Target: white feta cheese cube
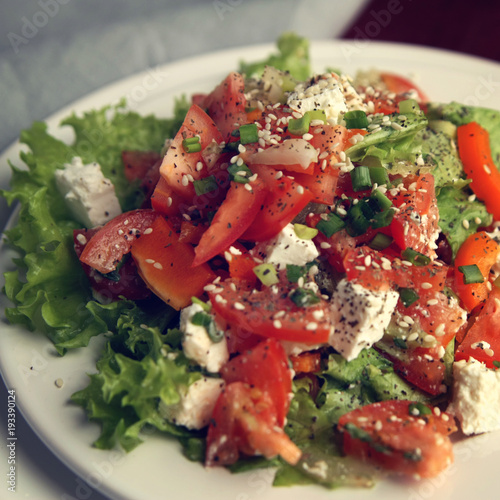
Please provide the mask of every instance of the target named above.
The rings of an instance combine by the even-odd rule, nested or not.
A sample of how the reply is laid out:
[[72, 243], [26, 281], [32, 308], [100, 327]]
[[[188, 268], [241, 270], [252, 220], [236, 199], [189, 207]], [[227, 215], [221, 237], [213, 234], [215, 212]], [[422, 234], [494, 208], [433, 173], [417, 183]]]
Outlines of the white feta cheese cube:
[[104, 177], [99, 164], [95, 163], [84, 165], [80, 157], [75, 157], [70, 164], [65, 164], [64, 169], [56, 170], [55, 175], [56, 183], [59, 191], [64, 198], [67, 205], [73, 216], [87, 228], [98, 226], [104, 224], [121, 213], [121, 208], [113, 185], [110, 180]]
[[447, 411], [456, 417], [460, 423], [463, 433], [467, 435], [483, 433], [500, 429], [500, 371], [487, 368], [485, 364], [472, 358], [468, 360], [461, 360], [453, 363], [453, 397]]
[[327, 118], [331, 123], [336, 124], [340, 123], [344, 114], [348, 111], [345, 97], [344, 96], [342, 86], [338, 80], [330, 75], [324, 75], [324, 77], [319, 78], [316, 83], [306, 86], [302, 83], [298, 84], [294, 91], [288, 97], [287, 104], [291, 109], [302, 114], [308, 111], [317, 110], [324, 110]]
[[181, 425], [191, 429], [201, 429], [208, 425], [218, 398], [222, 391], [225, 384], [222, 379], [205, 377], [192, 383], [181, 396], [181, 400], [176, 404], [172, 405], [166, 405], [160, 401], [159, 411], [161, 416], [167, 420], [177, 425]]
[[180, 317], [180, 329], [184, 334], [182, 342], [183, 350], [186, 356], [195, 361], [210, 372], [217, 373], [220, 369], [229, 359], [229, 354], [225, 337], [222, 338], [219, 342], [215, 342], [210, 339], [206, 330], [203, 326], [192, 324], [192, 318], [198, 312], [203, 312], [203, 308], [198, 304], [194, 304], [182, 310]]
[[278, 270], [286, 268], [286, 264], [294, 264], [299, 266], [303, 266], [317, 258], [320, 255], [313, 241], [299, 238], [295, 232], [293, 224], [290, 223], [282, 229], [282, 231], [274, 238], [258, 244], [251, 252], [253, 256], [266, 262], [275, 265]]
[[385, 329], [388, 325], [398, 300], [399, 294], [394, 291], [382, 291], [376, 292], [366, 289], [362, 285], [353, 283], [344, 278], [340, 281], [336, 290], [333, 295], [331, 308], [334, 321], [334, 330], [328, 342], [348, 361], [355, 359], [364, 348], [368, 348], [382, 338]]

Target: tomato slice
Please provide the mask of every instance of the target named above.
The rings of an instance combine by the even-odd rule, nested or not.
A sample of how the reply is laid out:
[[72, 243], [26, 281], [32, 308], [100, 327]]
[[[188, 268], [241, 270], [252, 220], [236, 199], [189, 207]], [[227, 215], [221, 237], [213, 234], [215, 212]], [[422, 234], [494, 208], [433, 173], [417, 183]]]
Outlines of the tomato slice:
[[[188, 111], [181, 127], [176, 135], [165, 156], [160, 167], [160, 174], [167, 182], [170, 187], [184, 199], [191, 200], [196, 195], [192, 180], [198, 180], [208, 175], [203, 156], [203, 150], [214, 141], [218, 144], [222, 142], [222, 135], [213, 121], [199, 106], [193, 104]], [[202, 150], [198, 152], [185, 152], [183, 145], [184, 138], [192, 138], [198, 135]], [[199, 169], [200, 164], [206, 168]]]
[[[93, 290], [103, 299], [115, 301], [123, 297], [130, 300], [142, 300], [147, 298], [152, 294], [138, 274], [137, 268], [134, 261], [130, 258], [125, 261], [119, 268], [116, 276], [110, 277], [106, 277], [88, 265], [81, 262], [82, 267], [86, 275]], [[99, 230], [99, 228], [91, 229], [79, 229], [73, 231], [74, 246], [77, 257], [80, 257], [85, 247], [92, 238]]]
[[159, 216], [158, 212], [148, 209], [137, 209], [119, 215], [104, 225], [92, 238], [83, 251], [80, 257], [80, 261], [104, 274], [108, 273], [116, 269], [117, 265], [122, 259], [124, 255], [130, 252], [132, 245], [153, 223]]
[[247, 116], [246, 111], [247, 101], [244, 92], [244, 80], [242, 74], [235, 72], [231, 72], [215, 89], [202, 100], [200, 99], [202, 106], [206, 108], [208, 114], [213, 120], [221, 132], [225, 142], [231, 138], [231, 133], [241, 125], [247, 122]]
[[270, 394], [276, 408], [278, 426], [283, 426], [288, 412], [292, 387], [292, 374], [288, 365], [288, 359], [283, 347], [276, 339], [266, 339], [253, 348], [233, 358], [223, 366], [220, 372], [223, 379], [228, 383], [240, 381], [263, 390]]
[[264, 337], [316, 344], [327, 342], [331, 331], [330, 306], [328, 302], [318, 295], [318, 303], [307, 307], [299, 307], [292, 300], [289, 295], [292, 290], [291, 284], [285, 283], [265, 287], [261, 290], [249, 290], [240, 282], [225, 282], [217, 285], [218, 291], [208, 293], [215, 312], [233, 328], [240, 328]]
[[[431, 407], [402, 400], [390, 400], [363, 406], [342, 416], [339, 420], [339, 429], [344, 433], [343, 449], [346, 454], [355, 456], [365, 461], [377, 464], [396, 473], [426, 478], [435, 477], [453, 462], [452, 444], [448, 436], [457, 430], [454, 419], [445, 413], [436, 414]], [[414, 408], [427, 408], [416, 415]]]
[[227, 385], [217, 401], [209, 426], [207, 436], [207, 445], [205, 465], [210, 466], [231, 465], [237, 461], [241, 453], [251, 456], [260, 454], [269, 459], [279, 455], [290, 464], [296, 464], [300, 458], [301, 452], [277, 423], [276, 408], [270, 394], [257, 387], [238, 381]]
[[389, 73], [382, 72], [380, 76], [389, 91], [400, 95], [408, 94], [414, 92], [417, 94], [417, 101], [425, 103], [428, 102], [428, 98], [424, 92], [410, 80], [402, 76], [397, 74]]
[[241, 236], [242, 240], [255, 241], [265, 241], [275, 236], [302, 211], [305, 206], [312, 200], [313, 196], [311, 192], [296, 182], [291, 178], [265, 166], [252, 166], [253, 170], [258, 174], [258, 178], [262, 179], [265, 184], [267, 192], [262, 208], [257, 214], [251, 225], [248, 228]]
[[151, 226], [151, 231], [144, 235], [133, 244], [131, 252], [136, 263], [140, 274], [150, 289], [165, 302], [178, 310], [190, 304], [192, 297], [202, 295], [205, 285], [214, 280], [216, 276], [207, 265], [201, 265], [193, 269], [191, 268], [194, 257], [194, 251], [192, 245], [178, 241], [179, 237], [167, 221], [163, 217], [158, 217]]
[[494, 286], [479, 314], [474, 318], [472, 323], [463, 340], [459, 345], [455, 353], [455, 360], [467, 360], [471, 357], [486, 364], [487, 368], [496, 368], [494, 362], [500, 362], [500, 331], [498, 326], [500, 323], [500, 289]]
[[232, 182], [225, 198], [215, 215], [210, 226], [203, 234], [198, 245], [195, 250], [196, 256], [192, 266], [198, 266], [223, 252], [243, 234], [252, 223], [261, 207], [265, 194], [263, 183], [259, 178], [252, 182], [247, 184]]

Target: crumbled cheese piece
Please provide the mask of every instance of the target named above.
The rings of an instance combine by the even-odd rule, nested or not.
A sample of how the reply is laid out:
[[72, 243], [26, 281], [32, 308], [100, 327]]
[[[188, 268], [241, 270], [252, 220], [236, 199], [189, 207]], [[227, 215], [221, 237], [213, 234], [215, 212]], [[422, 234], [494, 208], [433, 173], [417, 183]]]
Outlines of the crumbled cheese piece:
[[472, 358], [468, 360], [461, 360], [453, 363], [453, 395], [451, 403], [447, 410], [459, 420], [463, 432], [467, 435], [483, 433], [500, 429], [500, 371], [487, 368], [485, 364]]
[[190, 429], [201, 429], [208, 425], [218, 398], [222, 391], [224, 386], [224, 380], [216, 378], [205, 377], [196, 381], [182, 394], [179, 403], [172, 405], [166, 405], [160, 401], [159, 409], [160, 415], [167, 420], [177, 425], [182, 425]]
[[65, 164], [64, 169], [56, 170], [55, 174], [56, 184], [68, 207], [74, 217], [88, 228], [104, 224], [121, 213], [121, 208], [112, 182], [103, 175], [100, 165], [95, 163], [84, 165], [80, 157], [75, 157], [70, 164]]
[[369, 347], [382, 338], [385, 329], [389, 323], [399, 297], [398, 293], [393, 291], [384, 291], [376, 292], [368, 290], [361, 285], [350, 282], [346, 278], [339, 282], [337, 289], [332, 298], [332, 312], [334, 319], [334, 330], [328, 342], [348, 361], [355, 359], [362, 350]]
[[218, 372], [224, 363], [228, 362], [229, 356], [226, 340], [224, 336], [219, 342], [215, 342], [210, 339], [206, 330], [203, 326], [193, 324], [191, 320], [197, 312], [203, 312], [203, 308], [198, 304], [194, 304], [182, 310], [180, 317], [180, 329], [184, 334], [182, 344], [185, 355], [190, 359], [194, 360], [208, 371], [214, 373]]
[[319, 256], [319, 252], [312, 240], [306, 240], [299, 238], [295, 232], [293, 224], [287, 224], [276, 237], [258, 244], [251, 252], [255, 257], [264, 261], [264, 262], [274, 264], [279, 269], [284, 269], [287, 264], [294, 264], [299, 266], [303, 266], [317, 258]]
[[347, 111], [346, 99], [344, 95], [342, 86], [337, 79], [330, 74], [323, 77], [318, 78], [316, 82], [306, 87], [304, 83], [299, 83], [294, 90], [288, 97], [287, 104], [291, 109], [302, 114], [306, 112], [317, 109], [325, 111], [326, 117], [332, 123], [337, 124], [341, 121], [343, 116]]

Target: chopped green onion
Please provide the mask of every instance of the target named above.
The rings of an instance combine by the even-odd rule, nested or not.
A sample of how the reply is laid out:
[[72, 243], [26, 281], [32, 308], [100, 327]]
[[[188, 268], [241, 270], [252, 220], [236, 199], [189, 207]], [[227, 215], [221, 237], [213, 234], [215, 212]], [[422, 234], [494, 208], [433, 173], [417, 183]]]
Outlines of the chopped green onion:
[[326, 114], [324, 110], [320, 109], [314, 109], [316, 110], [311, 110], [306, 112], [306, 115], [308, 115], [310, 119], [310, 121], [316, 120], [320, 120], [324, 122], [325, 124], [327, 121]]
[[305, 240], [312, 240], [318, 233], [318, 229], [316, 228], [312, 228], [306, 225], [300, 224], [294, 224], [294, 231], [298, 238]]
[[297, 283], [301, 277], [305, 278], [309, 271], [312, 266], [316, 265], [314, 261], [313, 261], [306, 264], [305, 266], [301, 266], [293, 264], [286, 264], [286, 272], [288, 281], [292, 283]]
[[401, 349], [407, 349], [407, 344], [405, 340], [399, 337], [395, 337], [393, 340], [396, 347], [400, 348]]
[[310, 121], [310, 117], [307, 113], [300, 118], [296, 119], [292, 119], [288, 121], [288, 130], [292, 135], [301, 136], [309, 132]]
[[345, 113], [344, 115], [344, 119], [346, 123], [346, 128], [350, 129], [357, 128], [362, 129], [368, 127], [369, 123], [367, 116], [365, 112], [361, 110], [353, 110]]
[[223, 151], [226, 152], [238, 152], [239, 144], [240, 146], [240, 140], [236, 141], [227, 142], [224, 147]]
[[420, 108], [418, 102], [414, 99], [405, 99], [407, 100], [400, 101], [398, 107], [399, 105], [399, 113], [402, 114], [414, 113], [418, 113], [420, 112]]
[[372, 180], [371, 182], [369, 167], [363, 166], [359, 166], [355, 168], [350, 172], [353, 190], [356, 192], [366, 190], [372, 187]]
[[253, 174], [247, 165], [243, 164], [239, 166], [235, 163], [230, 165], [227, 169], [230, 175], [230, 179], [233, 181], [244, 184], [250, 182], [249, 179]]
[[389, 178], [387, 170], [385, 167], [378, 167], [374, 166], [369, 168], [370, 178], [373, 184], [377, 184], [378, 186], [387, 185], [390, 183]]
[[367, 212], [373, 213], [370, 208], [368, 204], [363, 201], [361, 201], [356, 204], [351, 206], [348, 211], [347, 220], [348, 220], [347, 231], [350, 236], [358, 236], [363, 234], [367, 231], [370, 226], [371, 215], [367, 216]]
[[395, 209], [390, 209], [382, 212], [376, 213], [373, 217], [371, 221], [371, 228], [376, 229], [386, 227], [390, 225], [393, 219], [395, 213]]
[[408, 411], [409, 411], [409, 415], [418, 417], [424, 415], [428, 415], [432, 414], [432, 410], [426, 405], [421, 402], [414, 402], [409, 404]]
[[498, 369], [500, 368], [500, 363], [499, 361], [495, 361], [495, 359], [492, 363], [495, 368]]
[[460, 266], [459, 265], [458, 270], [463, 273], [463, 284], [484, 283], [484, 277], [481, 272], [479, 268], [476, 264]]
[[393, 241], [392, 237], [382, 233], [377, 233], [368, 245], [371, 248], [375, 250], [379, 251], [383, 250], [391, 245]]
[[393, 206], [392, 202], [387, 196], [377, 189], [376, 189], [371, 193], [370, 197], [376, 204], [381, 212]]
[[202, 326], [206, 331], [210, 339], [214, 342], [220, 342], [224, 336], [224, 332], [216, 328], [215, 322], [211, 316], [205, 312], [199, 311], [192, 316], [191, 321], [192, 324], [198, 326]]
[[258, 132], [256, 123], [249, 124], [241, 125], [239, 129], [240, 136], [240, 140], [241, 144], [245, 144], [258, 142], [259, 137], [258, 136]]
[[200, 139], [197, 135], [193, 137], [187, 138], [182, 141], [182, 145], [184, 150], [188, 153], [192, 153], [201, 151], [201, 146]]
[[194, 295], [191, 299], [192, 303], [200, 305], [204, 310], [205, 311], [207, 312], [211, 310], [211, 304], [209, 303], [203, 302], [202, 300], [195, 296]]
[[430, 257], [427, 256], [410, 248], [406, 248], [402, 253], [403, 258], [416, 266], [421, 266], [428, 265], [431, 261]]
[[404, 307], [408, 307], [418, 300], [420, 298], [418, 294], [414, 289], [410, 288], [401, 287], [398, 290], [400, 298], [404, 306]]
[[276, 268], [271, 264], [265, 263], [255, 266], [253, 269], [253, 271], [259, 280], [266, 286], [271, 286], [279, 282]]
[[334, 213], [330, 213], [327, 219], [322, 219], [318, 222], [316, 226], [318, 230], [328, 238], [330, 238], [334, 234], [344, 228], [346, 224], [343, 219], [341, 219], [338, 215]]
[[194, 188], [197, 195], [201, 195], [217, 190], [218, 186], [214, 174], [209, 176], [198, 180], [193, 181]]
[[297, 288], [290, 294], [290, 298], [294, 303], [296, 305], [300, 307], [306, 307], [314, 305], [320, 302], [320, 299], [312, 290], [303, 288]]

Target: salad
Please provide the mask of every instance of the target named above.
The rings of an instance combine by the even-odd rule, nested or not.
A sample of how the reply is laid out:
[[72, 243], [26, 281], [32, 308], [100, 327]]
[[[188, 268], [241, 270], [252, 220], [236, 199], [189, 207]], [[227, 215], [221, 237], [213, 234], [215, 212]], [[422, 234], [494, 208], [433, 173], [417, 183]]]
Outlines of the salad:
[[[106, 344], [89, 384], [71, 398], [103, 427], [96, 447], [133, 449], [142, 441], [141, 431], [150, 426], [178, 439], [187, 458], [210, 467], [224, 466], [235, 472], [275, 466], [275, 485], [371, 486], [378, 477], [391, 474], [422, 478], [440, 475], [453, 461], [452, 437], [498, 430], [499, 356], [496, 352], [495, 331], [499, 304], [497, 222], [500, 218], [498, 163], [500, 115], [495, 111], [461, 105], [432, 103], [413, 83], [398, 75], [370, 70], [351, 77], [333, 69], [311, 75], [306, 40], [287, 33], [278, 41], [279, 53], [260, 63], [242, 64], [209, 93], [179, 98], [172, 120], [140, 116], [117, 106], [71, 116], [63, 122], [74, 129], [75, 141], [69, 145], [50, 136], [44, 123], [36, 123], [20, 137], [30, 150], [20, 155], [29, 170], [14, 168], [10, 191], [1, 192], [9, 202], [20, 201], [18, 224], [7, 232], [8, 241], [19, 253], [16, 272], [5, 273], [5, 292], [14, 305], [5, 311], [9, 321], [46, 334], [59, 352], [85, 347], [93, 336], [106, 335]], [[88, 148], [92, 130], [100, 135]]]

